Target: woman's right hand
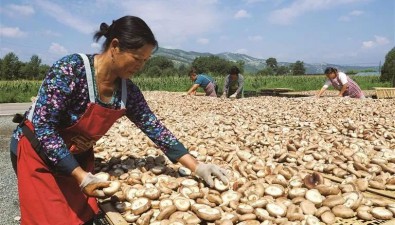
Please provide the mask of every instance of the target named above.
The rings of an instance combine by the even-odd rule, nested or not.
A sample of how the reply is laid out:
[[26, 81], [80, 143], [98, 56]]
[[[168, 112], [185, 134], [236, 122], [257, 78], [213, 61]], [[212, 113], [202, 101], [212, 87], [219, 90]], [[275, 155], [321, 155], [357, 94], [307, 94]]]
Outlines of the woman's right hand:
[[78, 183], [80, 187], [82, 192], [88, 196], [92, 197], [103, 198], [105, 197], [104, 192], [100, 189], [102, 189], [109, 186], [111, 183], [107, 181], [97, 177], [92, 174], [87, 172], [80, 167], [76, 167], [72, 172], [71, 175], [75, 178]]
[[101, 198], [105, 198], [106, 197], [102, 189], [110, 186], [110, 182], [107, 181], [95, 176], [89, 172], [88, 174], [87, 172], [80, 185], [81, 191], [88, 196], [93, 197]]

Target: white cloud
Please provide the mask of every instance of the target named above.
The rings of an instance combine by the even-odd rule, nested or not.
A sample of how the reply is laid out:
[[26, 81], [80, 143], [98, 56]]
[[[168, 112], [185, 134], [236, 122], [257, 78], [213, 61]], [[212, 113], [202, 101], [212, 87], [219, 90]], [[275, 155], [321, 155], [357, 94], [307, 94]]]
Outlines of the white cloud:
[[341, 18], [340, 16], [338, 20], [341, 21], [346, 22], [350, 21], [350, 17], [346, 16], [341, 16]]
[[32, 16], [30, 15], [32, 15], [36, 12], [35, 11], [32, 6], [26, 5], [22, 5], [11, 4], [7, 5], [0, 11], [11, 17]]
[[26, 32], [24, 32], [18, 27], [8, 27], [0, 26], [0, 37], [5, 37], [18, 38], [26, 36]]
[[91, 44], [91, 48], [96, 49], [100, 49], [100, 47], [101, 47], [99, 43], [95, 42], [94, 42], [92, 43]]
[[325, 10], [336, 7], [340, 5], [350, 4], [351, 3], [365, 1], [363, 0], [294, 0], [293, 3], [286, 7], [276, 10], [271, 13], [269, 17], [269, 21], [275, 24], [286, 25], [290, 24], [298, 17], [304, 14], [309, 12]]
[[374, 41], [366, 41], [362, 42], [362, 47], [365, 48], [370, 48], [374, 47], [375, 44]]
[[86, 34], [90, 34], [94, 31], [95, 25], [92, 24], [86, 21], [86, 19], [83, 19], [77, 15], [67, 10], [69, 8], [60, 6], [52, 2], [45, 0], [36, 0], [38, 6], [41, 10], [49, 15], [59, 22], [74, 29], [75, 29], [80, 32]]
[[376, 36], [375, 35], [375, 40], [378, 45], [385, 45], [389, 43], [390, 42], [386, 37]]
[[373, 48], [379, 46], [385, 45], [390, 43], [390, 40], [389, 42], [388, 38], [376, 35], [373, 37], [376, 39], [362, 42], [362, 48], [367, 49]]
[[199, 38], [197, 41], [197, 43], [202, 44], [204, 45], [209, 43], [210, 42], [209, 39], [205, 38]]
[[59, 55], [63, 55], [68, 53], [68, 50], [63, 46], [57, 43], [51, 43], [51, 46], [49, 48], [49, 52], [52, 53]]
[[349, 15], [354, 16], [359, 16], [363, 14], [365, 12], [358, 10], [353, 10], [353, 11], [349, 13]]
[[246, 2], [248, 4], [252, 4], [260, 2], [264, 2], [267, 0], [244, 0], [244, 2]]
[[126, 0], [118, 2], [122, 14], [136, 15], [142, 18], [150, 27], [159, 41], [160, 39], [160, 45], [175, 45], [177, 46], [184, 42], [189, 38], [201, 35], [219, 27], [227, 16], [225, 12], [219, 8], [217, 1], [208, 1], [204, 0], [194, 1], [166, 0], [168, 1], [144, 0]]
[[339, 20], [340, 21], [347, 22], [351, 20], [351, 17], [356, 17], [361, 15], [365, 13], [364, 12], [359, 10], [354, 10], [352, 11], [346, 15], [344, 16], [339, 17], [338, 21]]
[[262, 36], [258, 35], [254, 35], [256, 36], [250, 36], [249, 35], [248, 40], [253, 41], [259, 41], [263, 40]]
[[44, 35], [56, 37], [60, 37], [62, 35], [60, 33], [52, 31], [53, 30], [46, 30], [42, 33], [44, 33]]
[[252, 16], [245, 10], [239, 10], [234, 16], [234, 18], [238, 19], [243, 18], [247, 18]]

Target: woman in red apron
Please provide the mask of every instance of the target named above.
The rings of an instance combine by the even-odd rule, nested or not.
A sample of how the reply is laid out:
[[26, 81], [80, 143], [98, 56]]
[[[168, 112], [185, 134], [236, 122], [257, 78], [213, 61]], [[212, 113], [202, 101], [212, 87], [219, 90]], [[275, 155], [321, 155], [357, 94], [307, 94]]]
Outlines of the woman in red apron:
[[22, 225], [70, 225], [93, 224], [93, 219], [98, 210], [96, 199], [102, 197], [97, 190], [110, 185], [91, 174], [94, 168], [94, 156], [92, 148], [96, 141], [104, 135], [117, 119], [125, 115], [159, 146], [172, 162], [179, 162], [193, 171], [211, 186], [213, 185], [212, 174], [226, 182], [225, 172], [213, 164], [198, 163], [187, 150], [167, 128], [163, 126], [149, 108], [139, 88], [129, 79], [131, 75], [139, 70], [157, 47], [157, 41], [147, 24], [138, 17], [126, 16], [112, 22], [110, 26], [102, 22], [99, 30], [94, 36], [97, 42], [102, 36], [106, 39], [103, 45], [104, 52], [94, 55], [74, 54], [66, 56], [53, 65], [42, 83], [35, 103], [25, 115], [24, 119], [14, 132], [11, 143], [11, 159], [17, 173]]
[[320, 97], [328, 87], [332, 85], [336, 90], [339, 90], [338, 96], [341, 97], [346, 97], [357, 98], [361, 99], [365, 97], [361, 89], [355, 81], [354, 81], [348, 76], [344, 73], [343, 72], [339, 72], [336, 68], [330, 67], [329, 67], [325, 69], [325, 73], [328, 79], [317, 95], [317, 97]]

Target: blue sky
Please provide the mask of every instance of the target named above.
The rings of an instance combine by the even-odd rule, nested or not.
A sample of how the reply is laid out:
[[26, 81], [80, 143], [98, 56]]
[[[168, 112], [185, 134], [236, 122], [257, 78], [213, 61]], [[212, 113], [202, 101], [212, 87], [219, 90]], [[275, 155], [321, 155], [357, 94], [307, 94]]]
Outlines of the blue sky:
[[384, 62], [385, 56], [395, 45], [395, 0], [389, 0], [189, 0], [1, 0], [0, 11], [0, 56], [2, 57], [9, 52], [14, 52], [21, 61], [28, 61], [33, 54], [37, 54], [48, 66], [64, 55], [78, 52], [91, 53], [101, 52], [101, 42], [94, 43], [92, 37], [102, 21], [111, 24], [111, 21], [126, 15], [140, 16], [150, 26], [157, 38], [161, 47], [181, 49], [187, 51], [218, 53], [226, 52], [241, 53], [263, 59], [274, 57], [279, 62], [293, 62], [300, 60], [306, 63], [333, 63], [343, 65], [377, 65]]

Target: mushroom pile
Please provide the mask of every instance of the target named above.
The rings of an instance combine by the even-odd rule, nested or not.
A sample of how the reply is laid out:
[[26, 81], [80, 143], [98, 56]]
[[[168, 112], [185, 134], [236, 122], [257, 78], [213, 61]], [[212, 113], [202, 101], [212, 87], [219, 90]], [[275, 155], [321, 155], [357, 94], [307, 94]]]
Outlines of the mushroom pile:
[[[365, 190], [372, 188], [393, 193], [395, 187], [395, 100], [361, 100], [342, 98], [295, 98], [259, 97], [233, 100], [196, 96], [181, 96], [177, 93], [161, 92], [145, 92], [145, 97], [152, 110], [162, 122], [189, 150], [199, 161], [217, 164], [227, 170], [229, 175], [229, 184], [225, 185], [216, 178], [214, 188], [210, 189], [193, 172], [179, 164], [172, 164], [147, 136], [125, 117], [120, 119], [94, 147], [96, 162], [95, 174], [111, 182], [110, 187], [103, 190], [126, 220], [133, 224], [198, 224], [203, 222], [217, 224], [334, 224], [338, 218], [346, 219], [356, 217], [362, 220], [387, 220], [395, 218], [395, 200], [364, 195]], [[328, 179], [323, 174], [338, 178], [341, 184]]]

